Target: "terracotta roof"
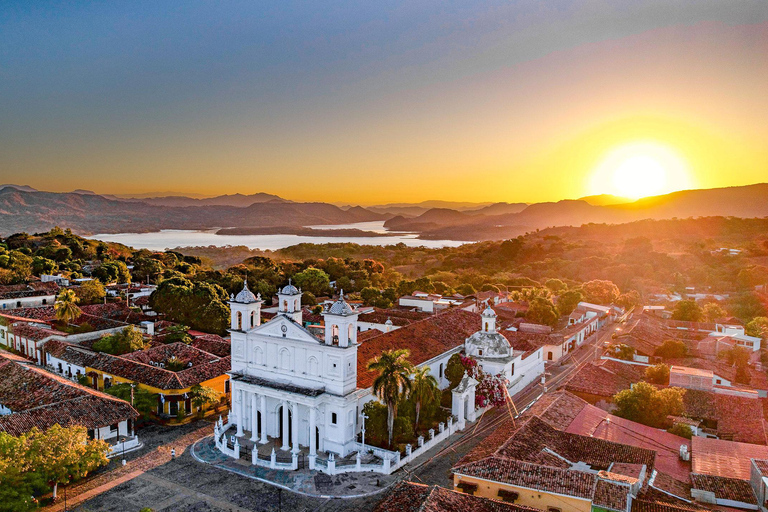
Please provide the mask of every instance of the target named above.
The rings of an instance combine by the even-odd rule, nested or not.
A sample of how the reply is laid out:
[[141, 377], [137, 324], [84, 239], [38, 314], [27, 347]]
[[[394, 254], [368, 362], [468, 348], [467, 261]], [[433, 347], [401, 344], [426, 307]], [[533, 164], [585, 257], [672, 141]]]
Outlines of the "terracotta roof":
[[217, 335], [211, 334], [204, 334], [206, 335], [194, 337], [191, 346], [198, 349], [221, 357], [225, 357], [231, 354], [231, 342]]
[[731, 478], [707, 475], [691, 474], [692, 488], [712, 492], [715, 494], [716, 499], [729, 500], [757, 505], [757, 500], [749, 481], [742, 480]]
[[[143, 351], [138, 351], [125, 356], [117, 356], [91, 351], [82, 347], [54, 341], [46, 344], [47, 351], [58, 358], [82, 367], [89, 367], [142, 384], [165, 390], [185, 389], [224, 374], [231, 369], [231, 356], [218, 357], [180, 343], [169, 345], [162, 345]], [[173, 345], [181, 345], [185, 348], [179, 354], [192, 358], [193, 366], [176, 372], [150, 364], [150, 360], [157, 361], [151, 358], [165, 354], [162, 349], [172, 347], [170, 353], [174, 353]]]
[[595, 505], [614, 510], [622, 511], [626, 509], [629, 487], [621, 484], [600, 479], [597, 474], [540, 465], [495, 456], [455, 467], [453, 471], [460, 476], [475, 477], [506, 484], [576, 497], [592, 501]]
[[572, 392], [588, 394], [608, 398], [625, 389], [629, 389], [633, 383], [638, 381], [629, 379], [612, 371], [604, 366], [595, 364], [586, 364], [564, 384], [565, 389]]
[[384, 351], [394, 349], [408, 349], [410, 352], [409, 361], [415, 365], [421, 364], [450, 350], [462, 345], [467, 337], [480, 329], [480, 315], [459, 309], [448, 309], [446, 311], [393, 331], [369, 339], [359, 345], [357, 360], [357, 387], [365, 389], [371, 386], [376, 376], [376, 372], [367, 369], [368, 363]]
[[692, 454], [691, 459], [693, 472], [698, 474], [728, 477], [743, 480], [750, 480], [750, 459], [768, 459], [768, 446], [743, 443], [700, 437], [693, 437], [692, 442]]
[[655, 467], [659, 472], [665, 473], [682, 482], [689, 482], [690, 467], [679, 458], [679, 450], [681, 445], [687, 445], [690, 451], [691, 442], [662, 430], [653, 428], [612, 415], [592, 405], [586, 405], [575, 419], [564, 431], [579, 434], [655, 451], [656, 452]]
[[56, 424], [63, 426], [81, 425], [87, 428], [96, 428], [114, 424], [124, 420], [138, 418], [138, 413], [126, 402], [101, 392], [80, 385], [30, 364], [20, 363], [17, 358], [7, 356], [6, 352], [0, 350], [0, 372], [4, 376], [0, 381], [0, 403], [12, 411], [9, 415], [0, 416], [0, 429], [14, 435], [18, 435], [28, 431], [34, 427], [44, 430]]
[[401, 482], [394, 486], [384, 499], [377, 506], [373, 511], [378, 512], [453, 512], [457, 511], [468, 512], [511, 512], [515, 511], [538, 512], [538, 509], [470, 495], [450, 490], [437, 486], [430, 486], [409, 482]]
[[53, 336], [67, 336], [66, 333], [54, 329], [36, 325], [24, 324], [14, 324], [10, 329], [12, 334], [19, 337], [35, 341], [40, 341]]
[[646, 497], [645, 492], [643, 494], [632, 500], [632, 505], [631, 512], [710, 512], [711, 509], [705, 508], [697, 504], [685, 502], [681, 500], [676, 500], [665, 495], [661, 496]]
[[[721, 359], [709, 359], [698, 357], [686, 357], [688, 358], [669, 359], [666, 363], [713, 372], [717, 375], [734, 383], [736, 376], [736, 368], [725, 361]], [[768, 390], [768, 375], [750, 366], [748, 369], [750, 376], [750, 382], [747, 387], [763, 390]]]
[[416, 311], [410, 311], [398, 309], [388, 309], [374, 308], [373, 312], [360, 314], [358, 320], [364, 322], [384, 324], [389, 318], [393, 325], [401, 327], [426, 318], [432, 315], [431, 313]]
[[513, 347], [516, 348], [522, 344], [528, 347], [539, 348], [549, 345], [557, 345], [561, 344], [565, 341], [561, 335], [550, 333], [538, 333], [515, 331], [511, 331], [503, 330], [502, 333], [508, 340]]
[[538, 417], [533, 417], [522, 427], [497, 451], [497, 455], [523, 461], [567, 469], [574, 463], [582, 462], [597, 470], [606, 470], [615, 462], [619, 463], [642, 464], [646, 466], [649, 473], [654, 469], [655, 452], [651, 450], [557, 430]]

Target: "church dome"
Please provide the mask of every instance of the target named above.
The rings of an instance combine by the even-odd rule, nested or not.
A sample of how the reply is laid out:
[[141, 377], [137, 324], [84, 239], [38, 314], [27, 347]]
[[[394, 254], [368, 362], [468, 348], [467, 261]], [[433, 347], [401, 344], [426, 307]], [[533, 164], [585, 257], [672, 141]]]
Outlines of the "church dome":
[[338, 315], [345, 316], [355, 314], [355, 310], [344, 300], [344, 294], [342, 289], [339, 299], [336, 301], [328, 308], [327, 313], [334, 315]]
[[297, 295], [300, 293], [298, 289], [293, 285], [292, 286], [291, 280], [289, 280], [289, 284], [283, 288], [282, 289], [280, 293], [282, 294], [280, 295]]
[[496, 317], [497, 315], [495, 311], [489, 306], [491, 305], [487, 305], [487, 306], [483, 312], [482, 311], [482, 316], [487, 317]]
[[244, 287], [237, 295], [234, 299], [234, 303], [235, 302], [246, 304], [254, 303], [258, 301], [258, 298], [248, 289], [247, 284], [247, 278], [244, 283]]

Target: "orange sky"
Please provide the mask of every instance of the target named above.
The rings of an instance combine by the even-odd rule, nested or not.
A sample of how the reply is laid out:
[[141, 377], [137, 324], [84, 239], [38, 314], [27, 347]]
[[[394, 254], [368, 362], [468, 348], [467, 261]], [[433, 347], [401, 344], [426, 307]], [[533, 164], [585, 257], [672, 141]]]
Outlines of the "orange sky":
[[[151, 74], [83, 82], [59, 68], [48, 86], [23, 90], [24, 80], [47, 76], [40, 70], [16, 77], [12, 62], [6, 75], [18, 78], [2, 94], [14, 103], [0, 122], [0, 180], [60, 192], [82, 187], [101, 193], [138, 193], [154, 191], [206, 194], [270, 192], [291, 199], [367, 204], [429, 200], [536, 202], [611, 192], [595, 186], [591, 176], [614, 148], [641, 141], [667, 146], [689, 166], [691, 187], [708, 188], [768, 181], [768, 10], [765, 3], [743, 2], [742, 9], [665, 12], [662, 6], [635, 25], [632, 2], [622, 12], [603, 5], [597, 14], [586, 7], [567, 13], [499, 5], [470, 19], [458, 14], [438, 26], [418, 24], [367, 46], [342, 30], [336, 35], [325, 26], [322, 35], [273, 56], [271, 46], [260, 47], [265, 60], [249, 69], [250, 55], [242, 55], [241, 67], [216, 64], [217, 55], [206, 55], [205, 74], [195, 59], [165, 75], [161, 59], [144, 47], [135, 50], [126, 66]], [[377, 20], [349, 20], [361, 32], [378, 30]], [[61, 51], [81, 68], [84, 55], [69, 56]], [[302, 61], [315, 53], [321, 54], [317, 63]], [[382, 22], [382, 35], [393, 28]]]

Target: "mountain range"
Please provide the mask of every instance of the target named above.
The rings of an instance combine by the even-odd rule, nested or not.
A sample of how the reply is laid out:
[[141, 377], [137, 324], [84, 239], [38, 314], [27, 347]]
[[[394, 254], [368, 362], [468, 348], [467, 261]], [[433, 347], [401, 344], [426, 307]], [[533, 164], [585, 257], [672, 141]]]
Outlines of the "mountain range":
[[277, 232], [284, 227], [287, 234], [305, 226], [380, 221], [390, 230], [414, 232], [424, 239], [445, 239], [474, 241], [509, 238], [528, 232], [555, 226], [577, 226], [590, 223], [620, 224], [639, 220], [718, 216], [751, 217], [768, 217], [768, 183], [736, 187], [681, 191], [631, 202], [611, 196], [593, 196], [576, 200], [536, 203], [451, 203], [447, 202], [401, 203], [364, 208], [359, 206], [340, 207], [329, 203], [297, 203], [268, 193], [226, 195], [209, 198], [194, 198], [179, 196], [128, 198], [101, 195], [83, 189], [67, 193], [43, 192], [27, 186], [0, 185], [0, 234], [7, 235], [20, 231], [35, 232], [45, 231], [55, 226], [68, 227], [81, 234], [159, 231], [165, 229], [195, 229], [236, 228], [234, 232]]

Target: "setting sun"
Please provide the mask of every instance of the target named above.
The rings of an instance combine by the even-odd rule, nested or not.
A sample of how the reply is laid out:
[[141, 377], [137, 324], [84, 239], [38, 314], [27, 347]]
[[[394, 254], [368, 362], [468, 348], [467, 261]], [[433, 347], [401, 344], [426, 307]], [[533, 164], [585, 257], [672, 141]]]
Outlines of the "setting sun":
[[591, 178], [591, 189], [594, 194], [610, 194], [634, 199], [667, 193], [688, 188], [691, 186], [688, 164], [676, 151], [662, 144], [650, 142], [639, 142], [621, 146], [609, 152], [598, 165]]

